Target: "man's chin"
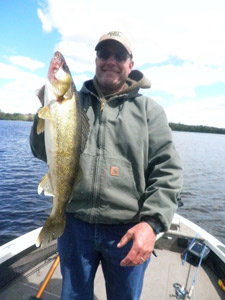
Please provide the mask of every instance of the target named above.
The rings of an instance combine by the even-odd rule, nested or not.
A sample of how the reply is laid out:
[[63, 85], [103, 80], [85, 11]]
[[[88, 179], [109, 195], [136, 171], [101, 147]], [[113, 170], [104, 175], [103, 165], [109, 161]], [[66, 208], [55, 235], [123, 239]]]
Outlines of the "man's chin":
[[120, 86], [119, 86], [118, 82], [111, 80], [107, 81], [106, 80], [103, 84], [102, 82], [102, 86], [101, 86], [103, 90], [104, 91], [108, 93], [106, 94], [112, 94], [118, 92], [120, 90]]
[[118, 85], [118, 81], [117, 78], [113, 77], [108, 77], [110, 78], [105, 78], [105, 80], [103, 82], [104, 85], [108, 87], [110, 87]]

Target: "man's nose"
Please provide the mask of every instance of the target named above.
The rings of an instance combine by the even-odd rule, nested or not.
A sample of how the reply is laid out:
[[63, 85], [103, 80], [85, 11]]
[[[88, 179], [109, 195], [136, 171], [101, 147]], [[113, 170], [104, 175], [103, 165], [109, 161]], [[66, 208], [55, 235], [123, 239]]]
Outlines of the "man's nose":
[[115, 64], [116, 62], [115, 55], [113, 54], [111, 54], [107, 60], [107, 63], [111, 63]]

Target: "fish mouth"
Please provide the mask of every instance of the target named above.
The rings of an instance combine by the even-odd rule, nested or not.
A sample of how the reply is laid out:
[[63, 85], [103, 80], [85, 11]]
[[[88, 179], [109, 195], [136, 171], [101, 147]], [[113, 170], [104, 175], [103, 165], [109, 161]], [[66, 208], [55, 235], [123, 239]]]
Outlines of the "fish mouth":
[[60, 68], [64, 65], [64, 60], [61, 54], [57, 51], [52, 59], [51, 63], [51, 67], [49, 71], [50, 71], [49, 77], [55, 77], [55, 75]]
[[65, 61], [61, 53], [57, 51], [56, 51], [54, 56], [53, 58], [53, 62], [55, 66], [55, 68], [59, 68], [63, 66], [61, 65], [63, 65]]
[[60, 52], [56, 51], [51, 61], [48, 73], [48, 77], [51, 82], [55, 80], [57, 80], [56, 75], [59, 70], [62, 69], [67, 73], [69, 73], [68, 68], [68, 67], [65, 62], [65, 60], [63, 56]]
[[70, 86], [72, 81], [69, 69], [62, 54], [60, 52], [56, 51], [51, 61], [48, 73], [48, 78], [52, 85], [52, 88], [55, 95], [61, 99], [69, 89]]

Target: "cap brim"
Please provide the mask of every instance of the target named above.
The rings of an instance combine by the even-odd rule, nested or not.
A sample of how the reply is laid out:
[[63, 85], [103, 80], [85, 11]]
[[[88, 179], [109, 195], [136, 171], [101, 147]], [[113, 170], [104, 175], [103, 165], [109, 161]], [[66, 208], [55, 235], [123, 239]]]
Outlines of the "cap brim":
[[132, 52], [129, 50], [131, 49], [129, 49], [119, 41], [115, 39], [111, 38], [111, 39], [109, 38], [104, 40], [103, 40], [98, 43], [95, 48], [95, 52], [96, 51], [100, 50], [101, 46], [102, 48], [104, 44], [108, 42], [114, 42], [118, 44], [124, 48], [130, 56], [131, 54], [132, 56]]

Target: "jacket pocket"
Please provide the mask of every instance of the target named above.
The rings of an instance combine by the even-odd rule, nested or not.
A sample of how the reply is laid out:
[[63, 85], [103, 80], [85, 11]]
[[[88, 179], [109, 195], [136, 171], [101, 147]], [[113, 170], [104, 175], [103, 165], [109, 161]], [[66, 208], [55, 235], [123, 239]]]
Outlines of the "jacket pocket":
[[101, 204], [100, 206], [104, 206], [109, 207], [113, 209], [125, 210], [134, 212], [138, 212], [138, 204], [141, 194], [137, 190], [133, 174], [132, 164], [128, 161], [112, 158], [107, 157], [107, 158], [102, 157], [101, 162], [101, 169], [99, 191], [99, 196]]
[[80, 164], [82, 171], [82, 176], [81, 180], [76, 186], [73, 192], [73, 194], [72, 198], [77, 200], [78, 201], [85, 199], [89, 199], [92, 197], [93, 191], [93, 180], [95, 172], [96, 158], [94, 155], [91, 155], [83, 153], [80, 157]]

